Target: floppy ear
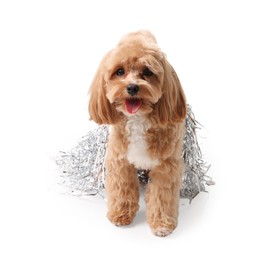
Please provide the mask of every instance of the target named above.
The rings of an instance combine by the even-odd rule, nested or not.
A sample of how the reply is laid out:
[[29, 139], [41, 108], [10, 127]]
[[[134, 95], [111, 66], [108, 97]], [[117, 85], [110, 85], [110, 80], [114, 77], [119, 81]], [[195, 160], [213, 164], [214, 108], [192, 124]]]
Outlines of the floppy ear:
[[170, 122], [179, 122], [186, 118], [186, 100], [185, 95], [177, 75], [172, 67], [164, 57], [164, 60], [162, 61], [164, 70], [163, 92], [162, 96], [154, 108], [157, 110], [159, 120], [163, 124]]
[[117, 123], [120, 117], [119, 118], [119, 113], [115, 108], [109, 101], [106, 96], [106, 83], [104, 78], [104, 74], [105, 72], [103, 68], [103, 63], [104, 65], [105, 60], [108, 55], [106, 55], [106, 56], [102, 61], [100, 64], [92, 83], [89, 90], [89, 105], [88, 109], [90, 116], [90, 120], [94, 120], [96, 123], [101, 124], [113, 124]]

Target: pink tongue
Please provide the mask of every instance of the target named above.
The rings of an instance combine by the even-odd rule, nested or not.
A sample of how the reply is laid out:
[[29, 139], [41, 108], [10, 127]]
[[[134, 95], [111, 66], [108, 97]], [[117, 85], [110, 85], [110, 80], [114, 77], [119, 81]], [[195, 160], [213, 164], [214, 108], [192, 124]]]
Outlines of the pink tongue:
[[139, 99], [126, 99], [125, 102], [126, 110], [129, 112], [127, 113], [134, 114], [138, 111], [141, 106], [141, 100]]

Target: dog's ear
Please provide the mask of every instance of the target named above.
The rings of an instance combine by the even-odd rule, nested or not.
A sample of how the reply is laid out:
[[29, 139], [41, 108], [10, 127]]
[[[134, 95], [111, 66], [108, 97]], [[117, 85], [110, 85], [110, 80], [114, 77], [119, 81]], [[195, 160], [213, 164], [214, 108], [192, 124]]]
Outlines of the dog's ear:
[[183, 120], [186, 116], [186, 100], [185, 95], [180, 82], [176, 73], [165, 57], [162, 61], [164, 69], [163, 92], [162, 96], [158, 102], [155, 107], [156, 112], [160, 122], [164, 124], [171, 122], [179, 122]]
[[94, 120], [96, 123], [101, 124], [114, 124], [118, 122], [120, 118], [119, 112], [116, 109], [109, 101], [106, 96], [106, 83], [104, 78], [105, 72], [104, 66], [106, 58], [107, 58], [109, 54], [107, 54], [103, 59], [100, 64], [89, 90], [89, 104], [88, 109], [90, 116], [90, 120]]

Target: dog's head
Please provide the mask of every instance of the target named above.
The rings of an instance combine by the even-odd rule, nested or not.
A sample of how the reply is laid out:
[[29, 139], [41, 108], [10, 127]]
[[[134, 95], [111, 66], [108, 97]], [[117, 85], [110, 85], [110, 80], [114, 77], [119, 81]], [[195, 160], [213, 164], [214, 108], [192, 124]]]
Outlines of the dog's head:
[[150, 115], [156, 118], [159, 123], [164, 124], [169, 122], [180, 121], [184, 119], [186, 114], [186, 105], [184, 93], [178, 78], [175, 72], [159, 48], [153, 35], [147, 31], [139, 31], [127, 35], [120, 41], [116, 48], [110, 51], [103, 59], [98, 69], [90, 88], [89, 112], [92, 119], [100, 124], [115, 124], [125, 116], [130, 117], [134, 115]]

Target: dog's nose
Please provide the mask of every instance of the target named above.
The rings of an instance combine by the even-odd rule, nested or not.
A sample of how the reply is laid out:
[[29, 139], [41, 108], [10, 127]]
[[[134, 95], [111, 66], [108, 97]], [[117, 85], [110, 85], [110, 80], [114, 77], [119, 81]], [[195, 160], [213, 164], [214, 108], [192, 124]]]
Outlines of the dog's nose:
[[129, 84], [126, 88], [128, 95], [129, 93], [132, 97], [133, 96], [137, 94], [139, 90], [139, 86], [135, 84]]

